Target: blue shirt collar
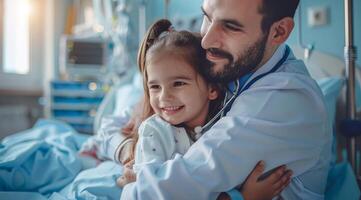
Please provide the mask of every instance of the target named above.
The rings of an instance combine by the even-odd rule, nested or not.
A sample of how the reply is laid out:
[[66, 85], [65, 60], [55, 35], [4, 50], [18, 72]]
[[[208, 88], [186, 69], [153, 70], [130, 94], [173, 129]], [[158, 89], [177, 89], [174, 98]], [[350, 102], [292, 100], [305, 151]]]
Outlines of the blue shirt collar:
[[[253, 72], [251, 73], [249, 73], [240, 77], [239, 82], [240, 86], [239, 84], [239, 88], [242, 88], [246, 83], [251, 76], [252, 76]], [[235, 91], [236, 89], [236, 85], [235, 81], [232, 82], [227, 85], [228, 90], [231, 92]]]
[[[241, 76], [239, 80], [240, 86], [241, 89], [248, 81], [251, 77], [253, 77], [258, 76], [258, 75], [268, 71], [282, 58], [285, 53], [286, 49], [286, 45], [285, 44], [281, 44], [274, 53], [272, 57], [263, 65], [255, 72], [252, 72], [245, 75]], [[236, 88], [236, 85], [234, 80], [227, 85], [228, 91], [229, 89], [232, 93]]]
[[256, 71], [253, 74], [252, 78], [264, 73], [265, 73], [271, 70], [282, 58], [286, 52], [286, 44], [281, 44], [283, 45], [280, 45], [269, 60]]

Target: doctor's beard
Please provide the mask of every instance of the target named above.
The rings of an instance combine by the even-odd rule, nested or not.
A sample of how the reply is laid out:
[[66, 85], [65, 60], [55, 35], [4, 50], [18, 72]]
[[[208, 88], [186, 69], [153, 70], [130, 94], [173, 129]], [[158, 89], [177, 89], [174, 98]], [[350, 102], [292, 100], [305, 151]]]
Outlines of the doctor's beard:
[[206, 50], [217, 56], [222, 57], [228, 60], [228, 64], [224, 65], [222, 71], [216, 72], [214, 71], [215, 63], [207, 60], [208, 62], [206, 66], [202, 68], [202, 72], [206, 79], [211, 82], [222, 83], [226, 84], [230, 82], [238, 79], [242, 76], [254, 71], [256, 67], [258, 67], [264, 56], [266, 43], [267, 42], [268, 34], [265, 34], [259, 39], [251, 46], [238, 56], [238, 60], [234, 61], [234, 57], [229, 53], [220, 49], [212, 48]]

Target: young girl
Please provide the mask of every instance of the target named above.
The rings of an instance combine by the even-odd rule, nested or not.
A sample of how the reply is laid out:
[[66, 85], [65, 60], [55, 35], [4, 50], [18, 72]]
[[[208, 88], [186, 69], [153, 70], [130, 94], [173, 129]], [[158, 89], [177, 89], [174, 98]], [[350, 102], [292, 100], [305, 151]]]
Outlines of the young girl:
[[[124, 175], [118, 179], [118, 183], [121, 187], [130, 182], [135, 181], [136, 177], [132, 170], [136, 173], [145, 165], [152, 163], [163, 163], [168, 160], [173, 158], [176, 154], [184, 154], [200, 135], [197, 127], [202, 126], [217, 113], [223, 99], [222, 90], [215, 85], [208, 84], [199, 72], [199, 68], [207, 64], [205, 53], [201, 46], [201, 36], [185, 31], [176, 32], [171, 29], [171, 23], [167, 20], [160, 20], [151, 26], [141, 46], [138, 56], [138, 62], [143, 79], [145, 98], [144, 96], [143, 114], [141, 118], [142, 122], [138, 129], [134, 128], [134, 146], [132, 155], [130, 159], [135, 161], [132, 169], [131, 165], [134, 163], [127, 164], [123, 172]], [[280, 192], [289, 182], [289, 176], [280, 177], [285, 170], [284, 167], [270, 177], [263, 181], [257, 181], [258, 176], [262, 173], [251, 173], [244, 186], [242, 193], [248, 198], [252, 194], [252, 199], [270, 199]]]

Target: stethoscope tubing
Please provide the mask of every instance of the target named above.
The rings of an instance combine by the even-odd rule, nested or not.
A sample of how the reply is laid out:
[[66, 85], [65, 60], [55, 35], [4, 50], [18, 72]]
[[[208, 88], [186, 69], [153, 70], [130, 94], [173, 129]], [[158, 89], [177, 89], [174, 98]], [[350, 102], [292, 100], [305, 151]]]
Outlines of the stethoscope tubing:
[[203, 132], [209, 129], [218, 118], [218, 117], [222, 117], [226, 114], [224, 112], [226, 108], [228, 108], [238, 96], [240, 94], [251, 86], [257, 81], [265, 76], [278, 70], [287, 59], [288, 58], [290, 53], [290, 49], [289, 46], [286, 46], [286, 50], [284, 55], [271, 70], [254, 78], [250, 81], [241, 89], [240, 83], [239, 79], [235, 81], [236, 87], [236, 89], [232, 92], [232, 96], [231, 98], [227, 100], [227, 95], [228, 95], [227, 91], [225, 97], [224, 101], [223, 106], [214, 117], [210, 120], [203, 126], [197, 126], [194, 130], [199, 137]]

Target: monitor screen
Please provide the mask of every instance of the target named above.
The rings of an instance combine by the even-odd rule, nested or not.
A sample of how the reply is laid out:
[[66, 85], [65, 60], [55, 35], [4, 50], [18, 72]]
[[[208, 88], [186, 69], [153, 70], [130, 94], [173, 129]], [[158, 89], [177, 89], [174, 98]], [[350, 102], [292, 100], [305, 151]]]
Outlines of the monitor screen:
[[66, 77], [64, 79], [76, 80], [91, 79], [100, 79], [104, 78], [107, 72], [109, 67], [113, 49], [112, 43], [108, 40], [101, 38], [79, 38], [72, 36], [64, 36], [61, 41], [60, 48], [60, 72], [62, 77]]
[[90, 65], [94, 67], [95, 66], [102, 66], [104, 63], [104, 43], [95, 42], [77, 41], [68, 41], [67, 47], [68, 49], [68, 63], [77, 65], [77, 67], [87, 67]]

